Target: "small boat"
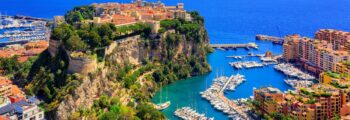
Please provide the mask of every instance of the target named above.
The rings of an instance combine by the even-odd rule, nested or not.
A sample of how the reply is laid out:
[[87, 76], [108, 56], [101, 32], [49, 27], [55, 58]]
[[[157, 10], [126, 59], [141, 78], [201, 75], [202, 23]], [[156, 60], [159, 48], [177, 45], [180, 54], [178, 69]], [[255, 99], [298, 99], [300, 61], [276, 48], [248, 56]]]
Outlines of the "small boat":
[[163, 110], [169, 107], [171, 103], [172, 102], [168, 101], [167, 102], [155, 105], [155, 108], [158, 110]]

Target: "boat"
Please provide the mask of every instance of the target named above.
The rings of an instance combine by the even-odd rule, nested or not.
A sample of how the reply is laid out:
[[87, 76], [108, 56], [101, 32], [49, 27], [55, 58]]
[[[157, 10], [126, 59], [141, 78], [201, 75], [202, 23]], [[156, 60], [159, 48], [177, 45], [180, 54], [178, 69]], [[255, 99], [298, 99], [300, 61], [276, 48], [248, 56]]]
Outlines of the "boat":
[[155, 108], [158, 110], [163, 110], [169, 107], [171, 103], [172, 102], [168, 101], [167, 102], [155, 105]]
[[189, 107], [183, 107], [179, 109], [177, 109], [175, 110], [174, 115], [184, 120], [214, 120], [214, 118], [210, 118], [205, 116], [205, 114], [203, 114], [197, 113], [197, 111], [193, 109], [192, 109]]

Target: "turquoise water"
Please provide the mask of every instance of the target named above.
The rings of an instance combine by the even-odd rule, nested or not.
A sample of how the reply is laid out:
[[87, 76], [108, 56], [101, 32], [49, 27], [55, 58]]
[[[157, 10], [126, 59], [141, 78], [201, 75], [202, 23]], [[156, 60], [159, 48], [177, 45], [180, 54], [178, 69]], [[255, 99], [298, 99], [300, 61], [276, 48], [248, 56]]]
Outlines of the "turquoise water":
[[[316, 30], [323, 28], [329, 28], [350, 31], [350, 17], [349, 0], [161, 0], [168, 5], [174, 5], [178, 2], [184, 2], [186, 10], [198, 10], [205, 19], [205, 25], [208, 31], [212, 43], [241, 43], [254, 42], [255, 34], [267, 34], [281, 37], [288, 34], [298, 33], [304, 36], [313, 37]], [[202, 113], [206, 113], [210, 116], [218, 120], [227, 119], [225, 115], [213, 109], [208, 102], [200, 97], [199, 92], [205, 90], [215, 76], [216, 69], [225, 72], [222, 74], [229, 75], [239, 73], [246, 76], [247, 81], [240, 86], [238, 86], [236, 91], [227, 93], [226, 96], [232, 99], [250, 97], [252, 94], [253, 87], [269, 86], [273, 86], [285, 91], [291, 88], [282, 82], [285, 76], [274, 70], [272, 66], [261, 68], [237, 71], [229, 66], [228, 62], [236, 60], [224, 57], [231, 55], [247, 55], [248, 51], [241, 49], [237, 50], [223, 51], [217, 50], [208, 56], [208, 60], [214, 71], [205, 75], [178, 81], [162, 88], [162, 94], [157, 93], [153, 100], [158, 103], [162, 97], [162, 102], [169, 100], [172, 102], [171, 106], [167, 109], [163, 111], [169, 119], [176, 119], [172, 114], [177, 107], [187, 106], [191, 106]], [[115, 0], [25, 0], [0, 0], [0, 12], [3, 14], [13, 15], [18, 14], [51, 19], [55, 15], [62, 15], [67, 11], [78, 5], [87, 5], [96, 2], [114, 2]], [[255, 53], [263, 53], [270, 49], [275, 54], [281, 54], [283, 48], [279, 45], [273, 45], [268, 42], [258, 42], [260, 49], [249, 51]], [[130, 2], [130, 0], [116, 0], [123, 3]], [[259, 60], [256, 58], [244, 59], [247, 60]]]

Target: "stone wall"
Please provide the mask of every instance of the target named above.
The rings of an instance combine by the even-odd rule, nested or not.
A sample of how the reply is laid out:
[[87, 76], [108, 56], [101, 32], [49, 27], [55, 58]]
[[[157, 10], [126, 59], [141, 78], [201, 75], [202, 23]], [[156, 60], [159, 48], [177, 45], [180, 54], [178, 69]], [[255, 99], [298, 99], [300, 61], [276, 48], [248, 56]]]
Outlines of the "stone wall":
[[68, 72], [69, 73], [79, 73], [83, 75], [87, 75], [89, 73], [96, 71], [97, 67], [97, 63], [96, 59], [89, 58], [85, 58], [77, 57], [76, 58], [70, 57], [69, 61]]
[[57, 55], [59, 46], [61, 45], [61, 42], [56, 40], [49, 40], [49, 45], [48, 50], [50, 54], [52, 57]]

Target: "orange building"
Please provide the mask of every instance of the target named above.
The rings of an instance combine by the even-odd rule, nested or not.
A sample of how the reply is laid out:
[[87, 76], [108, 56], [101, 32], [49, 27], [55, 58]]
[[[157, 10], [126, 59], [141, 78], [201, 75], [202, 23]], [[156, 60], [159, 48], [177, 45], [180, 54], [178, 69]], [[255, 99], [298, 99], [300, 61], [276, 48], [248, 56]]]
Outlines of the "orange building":
[[320, 40], [316, 39], [316, 40], [308, 38], [303, 38], [298, 35], [290, 35], [285, 37], [285, 41], [283, 47], [283, 59], [286, 61], [295, 61], [303, 63], [305, 68], [306, 68], [311, 71], [318, 73], [318, 72], [323, 70], [327, 71], [328, 70], [332, 71], [336, 69], [336, 65], [338, 62], [350, 60], [350, 55], [348, 51], [341, 49], [334, 49], [334, 45], [329, 42], [331, 41], [324, 40]]
[[17, 102], [21, 100], [25, 99], [25, 94], [17, 85], [13, 85], [12, 81], [2, 77], [0, 79], [0, 96], [8, 97], [10, 99], [11, 103]]
[[338, 89], [334, 89], [333, 87], [327, 86], [321, 84], [317, 84], [309, 88], [304, 88], [297, 91], [299, 92], [281, 93], [278, 89], [269, 87], [260, 89], [254, 90], [254, 100], [257, 105], [255, 105], [258, 111], [264, 114], [271, 115], [275, 113], [285, 114], [283, 115], [289, 116], [295, 119], [306, 120], [325, 120], [334, 119], [338, 115], [347, 113], [343, 111], [349, 110], [348, 109], [345, 104], [349, 102], [348, 94], [350, 93], [345, 93]]
[[[92, 22], [99, 24], [100, 23], [112, 23], [116, 25], [117, 26], [121, 26], [134, 24], [140, 22], [158, 21], [163, 20], [169, 19], [180, 18], [187, 20], [191, 20], [190, 14], [185, 10], [182, 8], [184, 8], [184, 4], [182, 3], [178, 3], [177, 6], [166, 6], [162, 3], [160, 2], [154, 3], [150, 2], [146, 2], [139, 0], [129, 4], [111, 3], [92, 4], [96, 9], [97, 17], [93, 18]], [[87, 22], [91, 22], [91, 20], [87, 20]]]
[[294, 35], [289, 35], [285, 37], [285, 41], [283, 45], [283, 59], [286, 61], [296, 61], [299, 57], [299, 48], [298, 46], [301, 39], [300, 40], [300, 35], [296, 34], [292, 34]]
[[334, 45], [333, 48], [333, 49], [338, 50], [350, 50], [350, 32], [340, 31], [341, 30], [326, 29], [322, 29], [318, 31], [317, 31], [315, 35], [315, 38], [320, 40], [324, 40]]
[[271, 115], [276, 112], [280, 112], [280, 107], [279, 103], [283, 101], [283, 93], [279, 90], [275, 88], [269, 87], [265, 87], [263, 88], [259, 88], [261, 89], [254, 90], [254, 100], [259, 104], [255, 106], [257, 109], [261, 110], [261, 113]]

